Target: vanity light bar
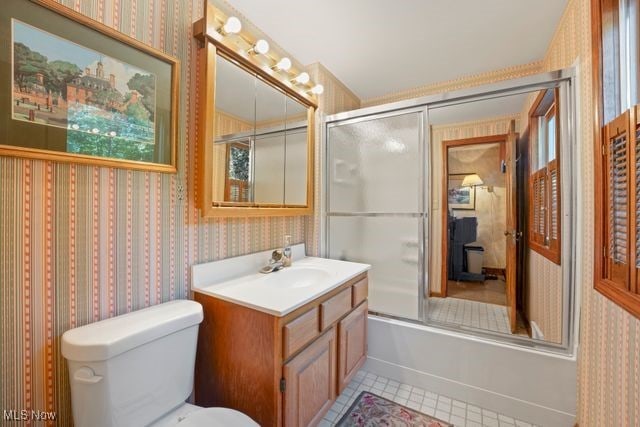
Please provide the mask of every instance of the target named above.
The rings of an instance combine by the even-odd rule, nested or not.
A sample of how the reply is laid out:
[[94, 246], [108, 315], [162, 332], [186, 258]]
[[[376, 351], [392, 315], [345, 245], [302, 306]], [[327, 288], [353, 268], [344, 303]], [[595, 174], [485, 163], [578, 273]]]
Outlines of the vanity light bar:
[[282, 57], [276, 64], [271, 67], [272, 70], [277, 71], [287, 71], [291, 68], [292, 64], [290, 59], [286, 57]]
[[304, 72], [302, 72], [296, 76], [292, 81], [292, 83], [301, 84], [306, 84], [310, 81], [310, 77], [308, 73]]
[[263, 55], [273, 61], [274, 65], [265, 67], [267, 70], [284, 74], [286, 79], [285, 81], [290, 85], [305, 86], [301, 92], [314, 95], [321, 95], [325, 88], [320, 84], [313, 84], [308, 73], [303, 71], [299, 73], [292, 78], [292, 74], [288, 71], [292, 68], [292, 62], [288, 57], [276, 58], [268, 54], [270, 50], [269, 43], [263, 39], [259, 39], [254, 42], [249, 41], [244, 35], [240, 34], [242, 29], [242, 23], [239, 18], [230, 15], [218, 29], [217, 32], [223, 37], [231, 35], [235, 35], [244, 41], [247, 45], [252, 46], [246, 52], [246, 54], [253, 55]]
[[321, 95], [324, 91], [324, 86], [321, 84], [317, 84], [311, 88], [310, 92], [316, 95]]
[[234, 16], [230, 16], [222, 26], [218, 30], [220, 34], [224, 36], [230, 34], [237, 34], [241, 31], [242, 27], [242, 23], [238, 18]]
[[248, 52], [248, 53], [252, 53], [265, 55], [269, 52], [269, 48], [270, 48], [269, 44], [266, 40], [262, 39], [259, 39]]

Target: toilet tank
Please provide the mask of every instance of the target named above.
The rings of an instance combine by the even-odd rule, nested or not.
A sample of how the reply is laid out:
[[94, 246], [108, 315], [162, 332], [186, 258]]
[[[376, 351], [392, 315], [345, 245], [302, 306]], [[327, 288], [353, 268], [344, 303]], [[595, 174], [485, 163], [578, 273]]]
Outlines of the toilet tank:
[[75, 427], [94, 426], [128, 426], [147, 425], [184, 403], [192, 391], [198, 327], [203, 318], [202, 306], [195, 301], [175, 300], [73, 329], [64, 333], [62, 337], [62, 354], [68, 360], [74, 421]]

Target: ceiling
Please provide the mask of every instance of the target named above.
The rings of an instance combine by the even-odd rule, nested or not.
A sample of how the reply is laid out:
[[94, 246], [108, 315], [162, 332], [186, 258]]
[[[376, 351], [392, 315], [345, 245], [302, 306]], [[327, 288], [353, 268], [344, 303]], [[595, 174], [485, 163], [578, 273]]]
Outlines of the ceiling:
[[537, 61], [543, 58], [566, 4], [567, 0], [357, 0], [268, 0], [227, 0], [228, 3], [303, 64], [322, 63], [359, 97], [364, 100], [429, 84]]
[[502, 117], [519, 115], [524, 109], [530, 96], [530, 92], [521, 94], [499, 96], [492, 98], [467, 102], [443, 107], [429, 108], [429, 124], [438, 126], [485, 120]]

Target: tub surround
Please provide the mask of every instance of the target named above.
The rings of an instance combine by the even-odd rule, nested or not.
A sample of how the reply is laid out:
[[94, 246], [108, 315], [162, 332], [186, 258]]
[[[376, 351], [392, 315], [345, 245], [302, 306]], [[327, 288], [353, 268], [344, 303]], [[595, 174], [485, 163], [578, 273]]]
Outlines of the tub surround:
[[[577, 405], [575, 390], [576, 378], [576, 357], [568, 357], [476, 338], [464, 334], [421, 325], [409, 325], [405, 322], [373, 316], [368, 319], [369, 343], [368, 359], [364, 367], [369, 372], [454, 398], [538, 425], [558, 427], [574, 425]], [[444, 349], [439, 352], [432, 349]]]
[[292, 248], [293, 265], [279, 272], [267, 274], [255, 273], [270, 259], [270, 251], [194, 266], [192, 288], [195, 300], [204, 307], [204, 320], [200, 329], [196, 362], [195, 400], [198, 405], [228, 407], [243, 411], [263, 426], [300, 425], [313, 425], [319, 422], [366, 360], [367, 348], [367, 272], [370, 265], [308, 257], [304, 257], [304, 244]]
[[268, 263], [272, 250], [193, 266], [193, 291], [221, 299], [279, 317], [285, 316], [305, 304], [338, 287], [353, 278], [369, 270], [371, 265], [305, 256], [305, 247], [303, 243], [292, 247], [293, 266], [268, 274], [257, 273], [259, 269]]

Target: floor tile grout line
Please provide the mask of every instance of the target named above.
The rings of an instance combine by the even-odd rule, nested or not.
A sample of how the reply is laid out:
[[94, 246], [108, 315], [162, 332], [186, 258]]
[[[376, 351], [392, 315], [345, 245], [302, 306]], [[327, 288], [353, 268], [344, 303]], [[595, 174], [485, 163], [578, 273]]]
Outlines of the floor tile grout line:
[[[395, 389], [394, 393], [384, 392], [390, 400], [434, 417], [439, 418], [456, 426], [485, 426], [490, 427], [495, 426], [534, 427], [534, 425], [485, 408], [482, 408], [454, 398], [414, 387], [409, 384], [403, 383], [360, 370], [354, 377], [342, 394], [338, 397], [341, 401], [336, 401], [320, 425], [325, 426], [335, 425], [349, 409], [352, 404], [362, 391], [372, 391], [377, 383], [391, 385], [391, 389]], [[412, 401], [410, 400], [413, 390], [419, 390], [423, 393], [419, 408], [417, 402], [411, 406]], [[435, 402], [433, 407], [423, 404], [427, 400]], [[405, 391], [400, 395], [400, 391]], [[350, 393], [349, 397], [345, 393]]]

